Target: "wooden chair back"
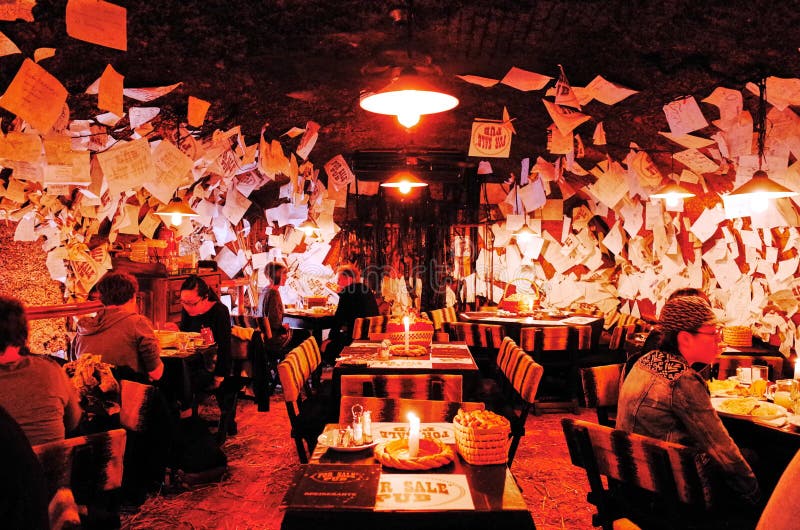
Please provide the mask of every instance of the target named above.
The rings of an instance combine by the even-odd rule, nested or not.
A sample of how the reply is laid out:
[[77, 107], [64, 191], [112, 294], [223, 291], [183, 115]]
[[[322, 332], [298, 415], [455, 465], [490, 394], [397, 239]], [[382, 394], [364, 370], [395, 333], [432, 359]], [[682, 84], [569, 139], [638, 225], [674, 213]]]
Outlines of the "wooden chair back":
[[231, 326], [239, 326], [245, 328], [250, 328], [259, 329], [261, 336], [261, 340], [265, 343], [272, 338], [272, 334], [267, 317], [262, 317], [251, 315], [231, 315]]
[[498, 349], [500, 346], [505, 336], [505, 327], [500, 325], [460, 322], [443, 321], [443, 329], [448, 332], [451, 341], [465, 342], [469, 347], [488, 348]]
[[122, 484], [126, 439], [127, 435], [125, 429], [115, 429], [108, 431], [56, 441], [33, 446], [34, 451], [42, 467], [49, 489], [49, 496], [52, 497], [59, 488], [70, 488], [79, 504], [89, 504], [96, 500], [102, 493], [119, 489]]
[[349, 375], [341, 375], [341, 396], [363, 396], [385, 398], [419, 399], [445, 401], [462, 401], [462, 376], [451, 374], [387, 374], [363, 375], [359, 374]]
[[371, 411], [371, 418], [373, 422], [405, 422], [409, 412], [413, 412], [420, 418], [421, 422], [451, 422], [460, 408], [466, 411], [475, 410], [484, 410], [485, 404], [478, 402], [444, 401], [437, 401], [414, 399], [369, 397], [347, 396], [343, 395], [340, 402], [339, 419], [340, 424], [352, 421], [352, 407], [357, 404], [361, 405], [363, 409]]
[[[608, 529], [612, 528], [613, 521], [619, 517], [633, 515], [624, 512], [629, 506], [621, 507], [612, 494], [611, 486], [604, 485], [602, 476], [615, 485], [619, 484], [655, 494], [653, 498], [664, 503], [667, 509], [658, 511], [654, 515], [663, 519], [680, 512], [681, 506], [708, 509], [714, 505], [712, 478], [698, 457], [698, 451], [688, 447], [618, 430], [585, 421], [563, 417], [562, 424], [572, 463], [585, 469], [591, 490], [588, 500], [597, 507], [597, 513], [593, 518], [593, 524]], [[644, 510], [653, 511], [652, 507], [642, 506]], [[629, 517], [636, 522], [637, 517]]]
[[535, 405], [535, 413], [567, 409], [577, 414], [578, 404], [578, 349], [581, 342], [591, 350], [591, 328], [587, 326], [545, 326], [541, 327], [525, 327], [520, 330], [520, 347], [544, 368], [547, 380]]
[[[278, 383], [278, 376], [277, 367], [280, 357], [273, 351], [267, 349], [262, 338], [264, 334], [256, 327], [244, 327], [233, 324], [231, 335], [231, 350], [232, 366], [231, 375], [239, 378], [242, 386], [251, 382], [253, 387], [253, 399], [258, 405], [259, 411], [268, 411], [270, 399]], [[253, 319], [267, 321], [262, 317], [248, 317], [251, 324], [257, 324]], [[267, 334], [271, 333], [267, 324]]]
[[319, 390], [321, 361], [321, 353], [313, 335], [290, 351], [278, 366], [278, 372], [291, 426], [291, 435], [295, 441], [296, 448], [301, 462], [306, 463], [316, 444], [316, 438], [322, 431], [326, 418], [308, 405], [314, 400]]
[[506, 337], [502, 342], [497, 355], [497, 365], [501, 378], [500, 389], [504, 399], [502, 407], [495, 406], [495, 411], [507, 417], [511, 421], [512, 440], [509, 450], [508, 464], [510, 467], [522, 437], [525, 433], [525, 423], [535, 401], [537, 391], [544, 372], [543, 367], [536, 362], [528, 355], [510, 338]]
[[615, 417], [624, 364], [616, 364], [581, 368], [580, 373], [585, 402], [587, 407], [591, 407], [596, 409], [599, 424], [611, 427], [615, 427]]
[[154, 409], [160, 404], [156, 401], [159, 400], [158, 389], [154, 386], [123, 379], [120, 382], [120, 425], [129, 432], [144, 432], [150, 425], [148, 424], [153, 414], [159, 412]]
[[446, 307], [444, 308], [434, 309], [429, 312], [429, 317], [433, 324], [435, 332], [442, 331], [444, 322], [457, 322], [458, 319], [456, 311], [454, 307]]
[[352, 336], [353, 340], [366, 340], [370, 338], [370, 334], [374, 334], [385, 333], [390, 317], [387, 315], [379, 315], [377, 316], [356, 318], [353, 325]]

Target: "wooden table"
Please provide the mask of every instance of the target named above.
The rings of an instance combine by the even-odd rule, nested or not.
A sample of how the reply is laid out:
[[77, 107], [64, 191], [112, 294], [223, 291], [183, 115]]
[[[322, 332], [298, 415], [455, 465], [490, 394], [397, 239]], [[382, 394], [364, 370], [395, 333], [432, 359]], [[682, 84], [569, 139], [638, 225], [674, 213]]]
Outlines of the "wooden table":
[[309, 329], [316, 340], [319, 346], [322, 342], [322, 336], [323, 330], [330, 329], [334, 323], [333, 312], [328, 311], [324, 312], [316, 312], [309, 309], [307, 310], [293, 309], [284, 311], [283, 323], [288, 324], [291, 328]]
[[544, 313], [534, 316], [525, 316], [498, 314], [498, 312], [487, 312], [477, 311], [459, 313], [459, 319], [466, 322], [500, 325], [504, 326], [507, 335], [519, 343], [520, 339], [520, 330], [524, 327], [540, 327], [582, 325], [588, 325], [592, 327], [591, 350], [596, 351], [603, 328], [604, 319], [602, 317], [571, 315], [554, 317]]
[[334, 396], [340, 397], [340, 375], [347, 374], [453, 374], [462, 375], [464, 400], [470, 400], [475, 394], [480, 378], [480, 371], [465, 343], [433, 343], [429, 355], [425, 357], [399, 357], [393, 356], [388, 360], [378, 359], [379, 342], [355, 341], [351, 345], [344, 348], [334, 367], [333, 374]]
[[182, 410], [192, 407], [199, 391], [213, 379], [212, 361], [216, 358], [217, 350], [217, 345], [209, 345], [181, 352], [173, 348], [163, 348], [161, 358], [164, 368], [164, 373], [158, 385], [164, 392], [167, 398], [178, 402]]
[[[350, 508], [338, 496], [331, 497], [332, 506], [325, 508], [309, 508], [293, 507], [290, 502], [294, 494], [294, 487], [290, 488], [284, 500], [285, 513], [281, 526], [282, 530], [289, 530], [314, 528], [319, 523], [329, 523], [325, 528], [376, 528], [381, 530], [398, 529], [421, 529], [442, 530], [446, 528], [473, 529], [502, 528], [512, 528], [516, 530], [535, 529], [535, 524], [511, 472], [504, 464], [480, 466], [469, 465], [457, 453], [455, 461], [441, 468], [419, 471], [404, 471], [383, 467], [380, 474], [383, 479], [377, 492], [386, 491], [385, 474], [403, 474], [404, 484], [420, 484], [414, 479], [429, 474], [448, 476], [463, 475], [466, 479], [474, 509], [451, 510], [428, 508], [424, 511], [406, 510], [384, 511]], [[360, 466], [377, 463], [371, 450], [348, 453], [338, 452], [318, 444], [310, 460], [310, 464], [328, 464], [355, 470]], [[374, 435], [381, 431], [381, 424], [373, 424]], [[337, 428], [337, 424], [329, 424], [325, 430]], [[423, 433], [428, 424], [422, 424]]]

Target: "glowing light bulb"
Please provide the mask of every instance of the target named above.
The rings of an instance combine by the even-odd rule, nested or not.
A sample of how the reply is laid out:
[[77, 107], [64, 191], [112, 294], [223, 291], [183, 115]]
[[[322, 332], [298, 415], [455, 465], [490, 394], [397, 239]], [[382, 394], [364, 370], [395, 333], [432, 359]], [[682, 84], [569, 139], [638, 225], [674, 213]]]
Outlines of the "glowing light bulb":
[[532, 234], [527, 231], [523, 231], [515, 235], [518, 242], [526, 243], [532, 239]]
[[411, 191], [412, 185], [408, 182], [404, 181], [399, 184], [398, 189], [401, 194], [407, 194]]
[[680, 203], [681, 199], [678, 195], [674, 194], [668, 194], [665, 198], [665, 203], [667, 207], [673, 208], [677, 207]]
[[418, 114], [404, 112], [397, 115], [398, 122], [406, 128], [410, 128], [414, 126], [418, 123], [420, 119], [420, 115]]
[[768, 209], [769, 205], [769, 199], [767, 195], [763, 193], [756, 193], [752, 195], [750, 208], [754, 212], [760, 213], [764, 212]]
[[171, 215], [171, 224], [177, 227], [178, 225], [179, 227], [182, 222], [182, 215], [178, 213], [175, 213]]

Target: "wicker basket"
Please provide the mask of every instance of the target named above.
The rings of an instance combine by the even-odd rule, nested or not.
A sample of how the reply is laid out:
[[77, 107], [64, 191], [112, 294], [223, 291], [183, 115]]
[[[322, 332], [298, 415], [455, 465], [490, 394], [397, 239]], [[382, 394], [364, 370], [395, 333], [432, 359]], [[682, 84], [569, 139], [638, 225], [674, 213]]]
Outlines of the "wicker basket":
[[730, 326], [723, 329], [723, 340], [728, 346], [737, 347], [748, 347], [752, 345], [752, 333], [750, 328], [746, 326]]
[[477, 428], [465, 426], [455, 418], [453, 422], [455, 434], [457, 451], [469, 464], [480, 465], [505, 464], [508, 459], [508, 451], [511, 443], [510, 424], [506, 421], [504, 425], [490, 428]]
[[[542, 297], [542, 291], [532, 280], [525, 278], [515, 278], [507, 283], [500, 301], [498, 305], [499, 309], [519, 314], [530, 314], [541, 307]], [[515, 292], [519, 289], [517, 285], [523, 286], [526, 282], [530, 286], [525, 288], [525, 292]], [[510, 287], [514, 287], [513, 292], [509, 292]]]
[[[409, 332], [409, 344], [422, 346], [428, 349], [432, 342], [434, 334], [433, 323], [429, 320], [418, 318], [411, 322]], [[386, 332], [386, 336], [393, 345], [405, 344], [405, 337], [404, 325], [400, 319], [391, 319], [387, 325]]]

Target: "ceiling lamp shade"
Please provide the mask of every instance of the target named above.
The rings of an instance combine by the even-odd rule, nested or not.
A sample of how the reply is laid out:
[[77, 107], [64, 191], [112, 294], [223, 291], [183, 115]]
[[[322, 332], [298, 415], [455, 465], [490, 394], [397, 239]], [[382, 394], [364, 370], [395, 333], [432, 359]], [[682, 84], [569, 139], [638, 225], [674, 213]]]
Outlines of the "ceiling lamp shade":
[[770, 179], [765, 171], [759, 169], [753, 175], [751, 179], [730, 193], [731, 196], [746, 197], [751, 201], [751, 207], [753, 211], [762, 212], [767, 209], [770, 199], [786, 198], [796, 196], [798, 193]]
[[397, 116], [398, 121], [407, 128], [412, 127], [418, 123], [421, 115], [439, 113], [453, 109], [459, 104], [459, 100], [455, 97], [439, 90], [429, 81], [415, 72], [414, 68], [405, 68], [396, 79], [379, 91], [374, 93], [367, 93], [361, 96], [360, 101], [361, 108], [374, 113]]
[[514, 235], [518, 242], [525, 243], [532, 240], [537, 235], [525, 222], [522, 227], [514, 233]]
[[381, 183], [381, 187], [396, 188], [402, 194], [406, 194], [410, 192], [412, 188], [426, 187], [429, 184], [421, 180], [412, 173], [403, 171], [396, 174], [387, 180]]
[[305, 233], [306, 237], [313, 237], [320, 233], [319, 227], [313, 220], [309, 218], [302, 222], [297, 228]]
[[672, 207], [676, 207], [679, 203], [679, 201], [688, 198], [695, 197], [695, 194], [685, 188], [677, 183], [670, 183], [654, 194], [650, 195], [650, 198], [664, 199], [667, 206]]
[[182, 223], [183, 218], [197, 217], [199, 215], [181, 199], [177, 197], [173, 197], [167, 205], [155, 214], [161, 217], [166, 224], [170, 224], [177, 227]]

